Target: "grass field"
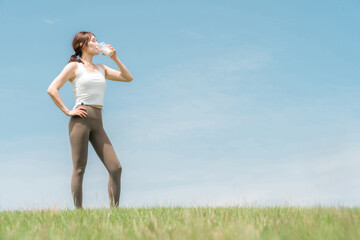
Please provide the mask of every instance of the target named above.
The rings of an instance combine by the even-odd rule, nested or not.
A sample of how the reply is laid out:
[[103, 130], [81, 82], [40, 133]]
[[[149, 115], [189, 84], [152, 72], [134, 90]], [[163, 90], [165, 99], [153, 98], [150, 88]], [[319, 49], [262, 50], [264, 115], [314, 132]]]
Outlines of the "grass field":
[[275, 239], [314, 239], [321, 240], [342, 239], [351, 240], [360, 239], [360, 208], [315, 206], [311, 207], [293, 207], [275, 206], [273, 207], [194, 207], [190, 208], [176, 207], [128, 208], [110, 209], [106, 208], [75, 210], [58, 210], [54, 209], [22, 211], [0, 211], [0, 239], [114, 239]]

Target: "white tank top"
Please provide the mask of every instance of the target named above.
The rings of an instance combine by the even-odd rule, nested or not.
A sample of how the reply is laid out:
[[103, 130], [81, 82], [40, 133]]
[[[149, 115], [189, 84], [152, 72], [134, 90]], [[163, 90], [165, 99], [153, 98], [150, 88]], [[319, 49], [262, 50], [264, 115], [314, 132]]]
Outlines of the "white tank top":
[[103, 106], [104, 95], [106, 86], [105, 73], [101, 67], [96, 64], [96, 65], [99, 70], [98, 72], [90, 72], [84, 67], [82, 63], [77, 62], [78, 68], [78, 73], [75, 79], [71, 82], [73, 91], [75, 98], [75, 104], [73, 108], [74, 110], [77, 105], [85, 104], [83, 105], [99, 105]]

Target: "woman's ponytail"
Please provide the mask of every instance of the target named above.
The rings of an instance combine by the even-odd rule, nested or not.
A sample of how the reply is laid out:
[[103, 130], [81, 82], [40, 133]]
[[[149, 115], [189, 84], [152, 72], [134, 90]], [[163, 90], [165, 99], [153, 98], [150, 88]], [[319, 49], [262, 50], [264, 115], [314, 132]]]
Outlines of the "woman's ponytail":
[[71, 56], [69, 61], [68, 62], [68, 63], [73, 62], [82, 62], [81, 59], [78, 59], [76, 54], [75, 54]]

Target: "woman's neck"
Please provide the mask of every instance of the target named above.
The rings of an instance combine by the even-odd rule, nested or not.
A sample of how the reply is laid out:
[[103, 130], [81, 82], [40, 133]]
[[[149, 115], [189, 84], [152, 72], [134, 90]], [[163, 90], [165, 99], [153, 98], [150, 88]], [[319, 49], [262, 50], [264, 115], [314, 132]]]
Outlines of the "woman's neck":
[[85, 54], [84, 52], [81, 58], [81, 59], [84, 64], [85, 65], [89, 65], [89, 66], [93, 65], [92, 60], [93, 56], [86, 53]]

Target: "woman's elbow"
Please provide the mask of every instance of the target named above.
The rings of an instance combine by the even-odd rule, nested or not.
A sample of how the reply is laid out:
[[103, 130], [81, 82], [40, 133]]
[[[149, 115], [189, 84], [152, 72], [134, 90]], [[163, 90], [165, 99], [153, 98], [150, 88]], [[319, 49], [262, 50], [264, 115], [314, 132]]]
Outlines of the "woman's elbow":
[[55, 91], [57, 91], [55, 88], [51, 87], [50, 87], [47, 89], [47, 93], [50, 95], [54, 95]]

